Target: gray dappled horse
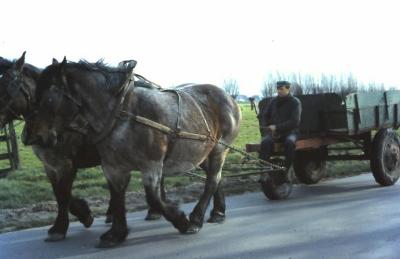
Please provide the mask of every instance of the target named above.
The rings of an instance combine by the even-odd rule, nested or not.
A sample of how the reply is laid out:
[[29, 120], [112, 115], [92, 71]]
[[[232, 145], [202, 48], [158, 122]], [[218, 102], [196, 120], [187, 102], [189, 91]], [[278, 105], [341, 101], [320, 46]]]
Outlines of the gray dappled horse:
[[[40, 108], [29, 134], [25, 136], [27, 143], [40, 143], [46, 145], [56, 145], [59, 134], [75, 120], [87, 120], [87, 136], [95, 141], [102, 161], [102, 167], [106, 177], [110, 183], [113, 214], [112, 228], [101, 236], [99, 247], [113, 246], [125, 240], [128, 233], [125, 212], [125, 191], [130, 178], [130, 171], [137, 170], [141, 172], [148, 203], [155, 208], [182, 233], [196, 233], [201, 229], [205, 213], [211, 198], [214, 194], [213, 208], [209, 222], [222, 222], [225, 217], [225, 200], [220, 184], [222, 167], [228, 150], [225, 144], [231, 144], [239, 132], [239, 125], [241, 117], [240, 109], [234, 100], [221, 89], [212, 85], [188, 85], [167, 91], [138, 86], [134, 87], [130, 80], [132, 70], [121, 68], [110, 68], [99, 62], [93, 64], [87, 62], [67, 63], [65, 58], [62, 63], [50, 65], [42, 72], [39, 82], [40, 88], [46, 89], [41, 98]], [[199, 164], [206, 172], [205, 190], [188, 218], [176, 205], [163, 201], [160, 197], [160, 182], [161, 176], [190, 171]]]
[[[77, 169], [82, 168], [86, 168], [100, 165], [100, 157], [94, 145], [89, 143], [84, 135], [75, 131], [68, 130], [63, 133], [63, 141], [52, 147], [45, 147], [41, 145], [33, 145], [32, 149], [37, 157], [42, 161], [46, 173], [51, 183], [58, 205], [58, 214], [55, 222], [49, 231], [48, 241], [55, 241], [64, 239], [69, 224], [68, 213], [68, 208], [71, 213], [77, 217], [79, 221], [83, 223], [85, 227], [90, 227], [93, 221], [90, 210], [86, 201], [72, 196], [67, 200], [65, 193], [74, 179]], [[24, 119], [28, 125], [38, 107], [37, 98], [37, 83], [41, 70], [29, 64], [25, 64], [25, 51], [22, 56], [15, 62], [0, 58], [0, 128], [2, 128], [8, 123], [14, 120]], [[153, 210], [150, 209], [146, 219], [154, 219], [159, 218], [159, 214]], [[107, 214], [107, 218], [111, 223], [111, 202]]]

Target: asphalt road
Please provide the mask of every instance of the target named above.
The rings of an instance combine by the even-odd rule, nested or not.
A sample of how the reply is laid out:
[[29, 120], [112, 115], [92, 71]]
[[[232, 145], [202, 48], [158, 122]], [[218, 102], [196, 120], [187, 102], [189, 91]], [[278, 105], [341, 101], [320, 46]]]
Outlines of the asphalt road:
[[[128, 221], [131, 231], [126, 242], [114, 249], [95, 249], [99, 236], [108, 228], [103, 222], [105, 218], [98, 218], [90, 229], [84, 229], [80, 224], [72, 223], [66, 240], [58, 243], [47, 243], [42, 240], [46, 237], [47, 228], [40, 228], [8, 233], [0, 235], [0, 259], [25, 258], [45, 259], [50, 258], [208, 258], [360, 258], [400, 258], [400, 185], [381, 187], [376, 184], [370, 174], [329, 181], [312, 186], [296, 186], [290, 199], [276, 202], [268, 201], [261, 192], [246, 194], [227, 198], [227, 220], [223, 225], [205, 224], [201, 232], [195, 235], [181, 235], [167, 221], [147, 222], [143, 220], [145, 211], [129, 214]], [[184, 208], [188, 213], [194, 204], [184, 204]]]

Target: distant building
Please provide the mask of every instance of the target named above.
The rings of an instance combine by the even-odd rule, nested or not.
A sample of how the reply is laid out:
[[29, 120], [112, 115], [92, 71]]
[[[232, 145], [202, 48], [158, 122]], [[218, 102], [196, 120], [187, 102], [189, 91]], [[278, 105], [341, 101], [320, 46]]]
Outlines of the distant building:
[[248, 97], [245, 95], [239, 95], [236, 97], [236, 101], [239, 102], [248, 102]]
[[262, 98], [262, 97], [258, 95], [254, 95], [250, 97], [254, 98], [255, 102], [259, 102]]

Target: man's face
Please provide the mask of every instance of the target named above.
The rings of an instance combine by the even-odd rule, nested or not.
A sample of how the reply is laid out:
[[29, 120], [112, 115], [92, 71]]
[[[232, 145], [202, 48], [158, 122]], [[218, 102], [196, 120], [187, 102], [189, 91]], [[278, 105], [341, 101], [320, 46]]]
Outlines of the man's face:
[[290, 88], [285, 87], [287, 86], [283, 86], [278, 88], [277, 89], [278, 96], [283, 97], [287, 96], [289, 94], [290, 90]]

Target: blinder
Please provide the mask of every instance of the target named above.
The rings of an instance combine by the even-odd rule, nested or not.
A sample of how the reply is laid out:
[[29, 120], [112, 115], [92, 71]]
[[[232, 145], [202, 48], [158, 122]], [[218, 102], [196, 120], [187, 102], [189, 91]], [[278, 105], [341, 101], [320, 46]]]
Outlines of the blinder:
[[19, 76], [11, 75], [12, 79], [10, 83], [8, 84], [7, 89], [7, 93], [11, 96], [9, 97], [15, 98], [18, 94], [20, 90], [22, 85], [23, 85], [22, 80], [23, 79]]
[[[68, 92], [67, 87], [66, 80], [63, 80], [63, 84], [62, 87], [57, 87], [56, 85], [52, 85], [49, 90], [56, 89], [58, 90], [53, 90], [58, 96], [56, 99], [57, 101], [52, 108], [57, 112], [61, 107], [66, 100], [68, 100], [73, 103], [76, 107], [76, 111], [80, 110], [82, 106], [82, 101], [79, 99], [73, 96]], [[88, 132], [89, 128], [89, 124], [85, 117], [78, 112], [76, 112], [70, 116], [71, 120], [67, 121], [68, 124], [67, 128], [78, 132], [84, 134]], [[68, 112], [73, 112], [74, 109], [68, 109]]]

